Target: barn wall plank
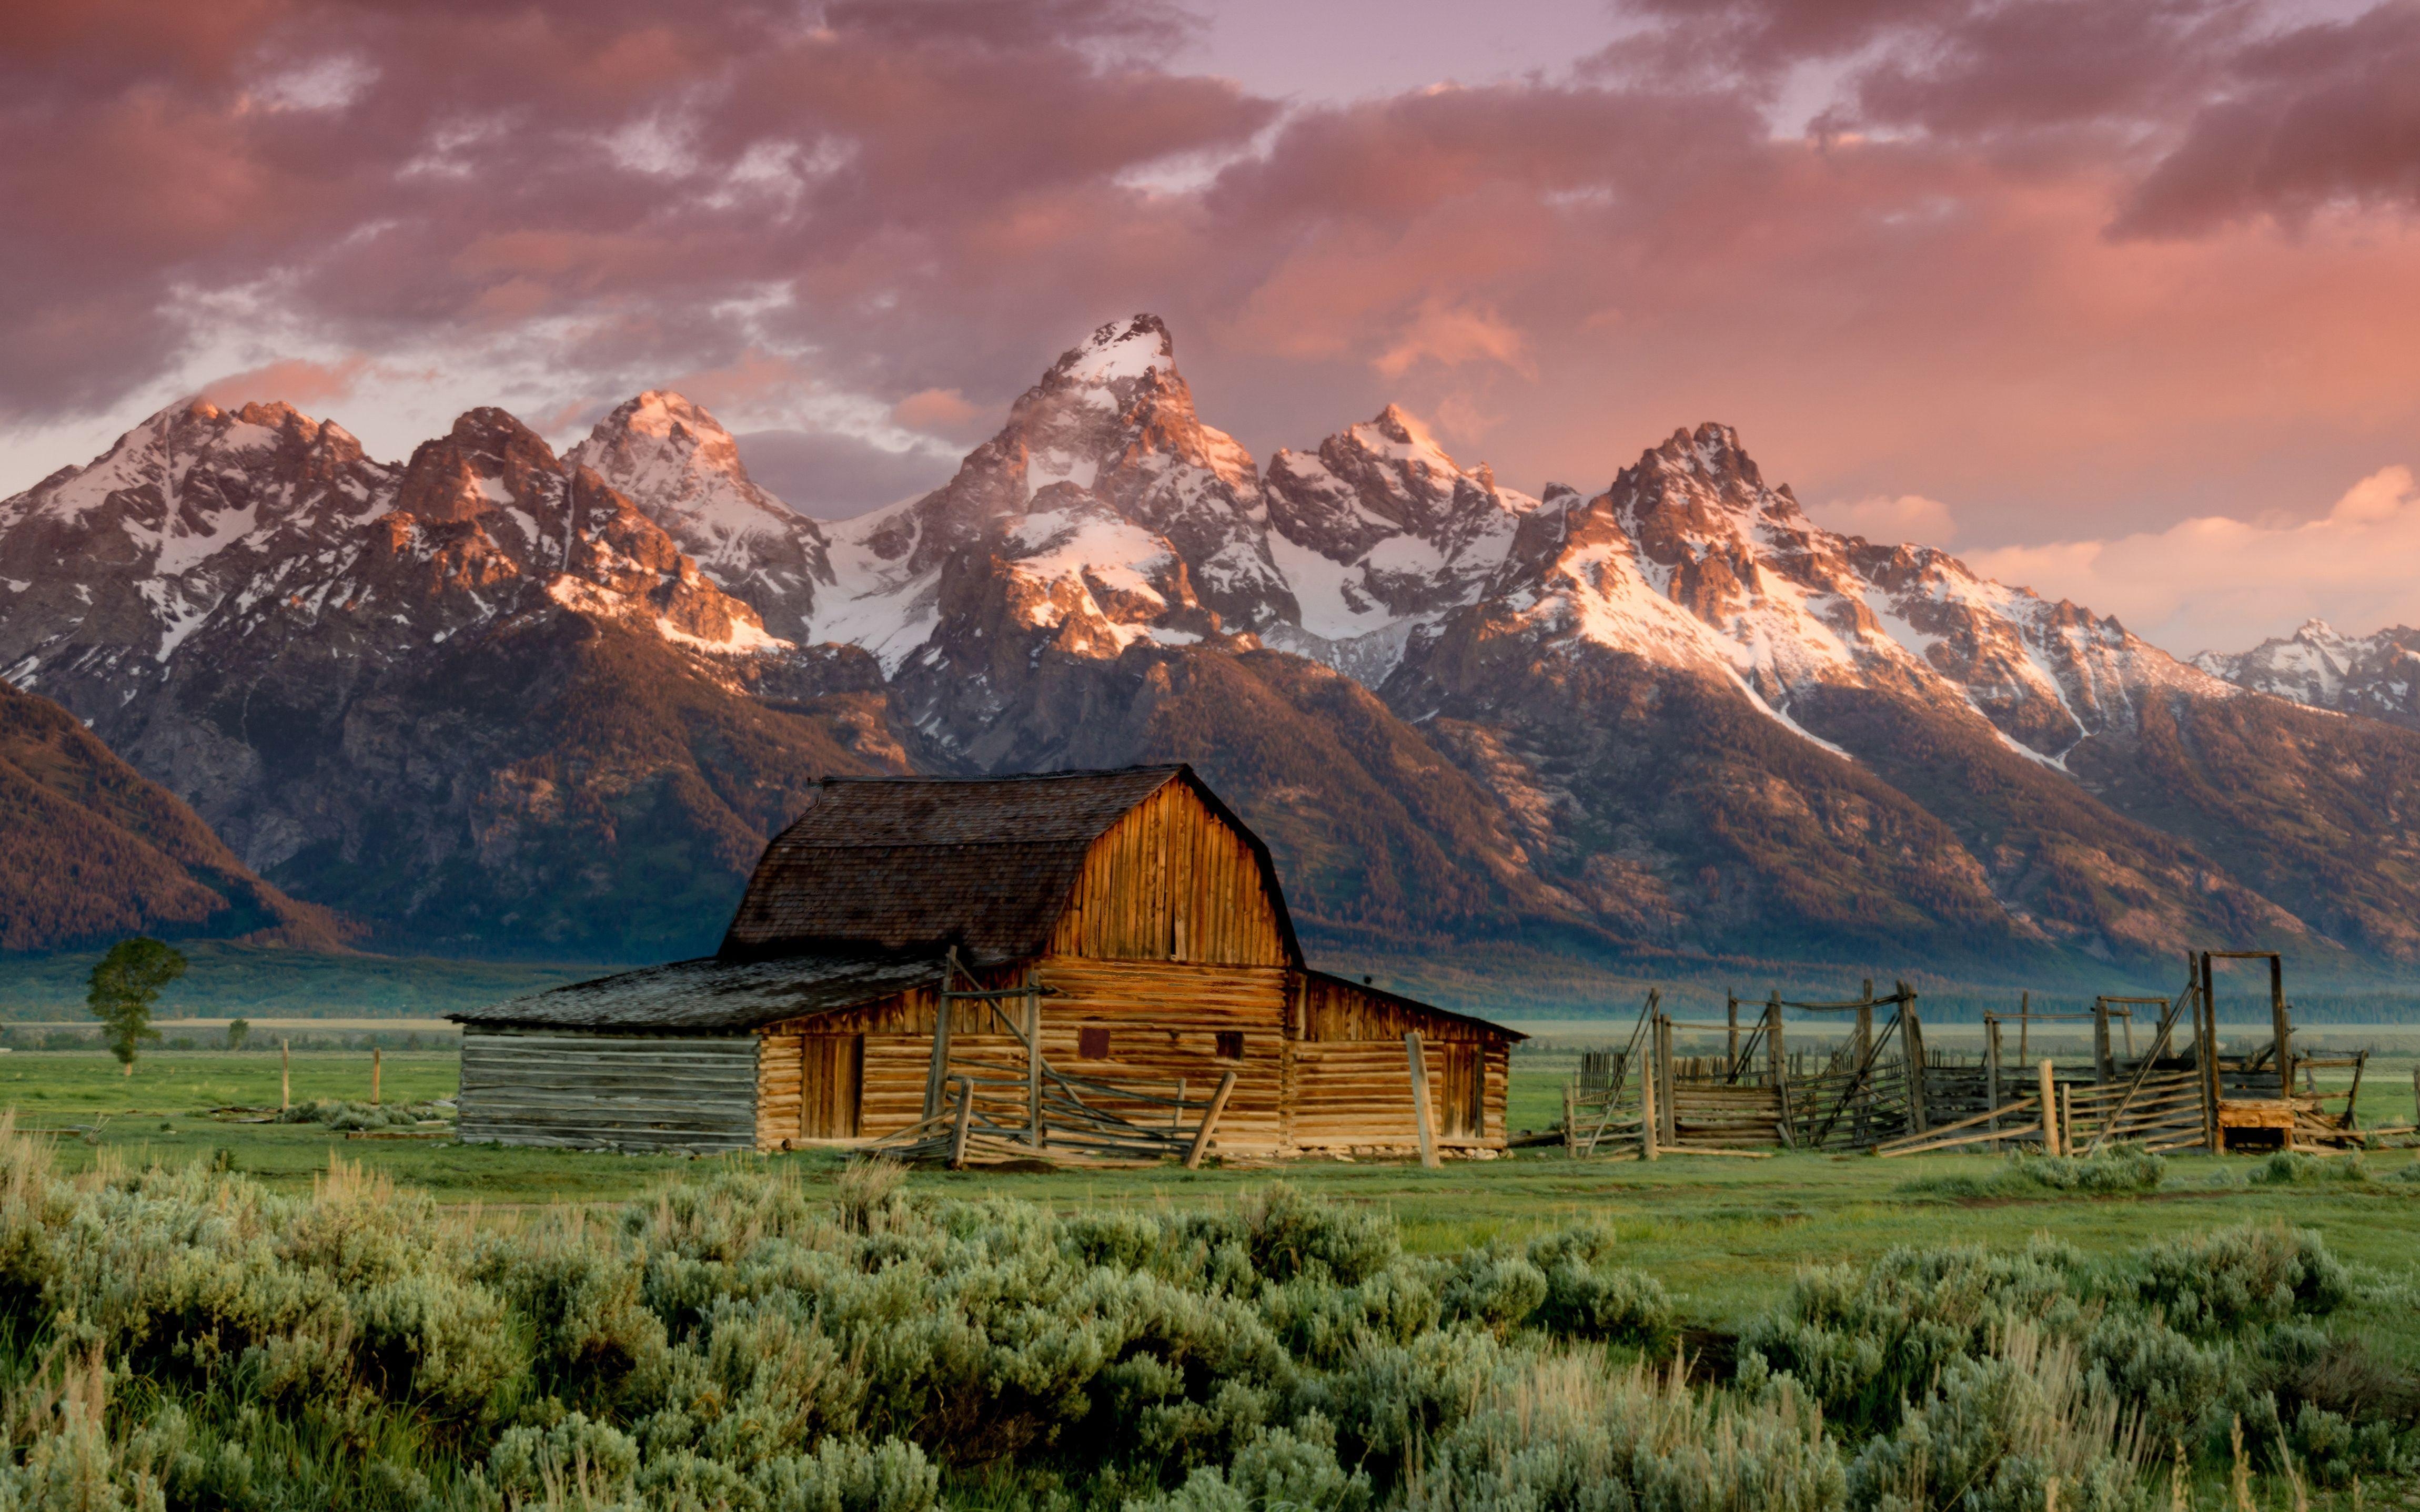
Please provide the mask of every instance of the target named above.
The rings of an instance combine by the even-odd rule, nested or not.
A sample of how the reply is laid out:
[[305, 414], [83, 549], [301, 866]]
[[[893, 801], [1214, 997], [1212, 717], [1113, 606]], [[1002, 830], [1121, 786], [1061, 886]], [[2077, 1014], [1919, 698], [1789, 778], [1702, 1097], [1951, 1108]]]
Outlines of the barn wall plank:
[[463, 1141], [527, 1145], [720, 1150], [758, 1148], [758, 1045], [754, 1037], [686, 1037], [497, 1031], [465, 1026], [457, 1130]]

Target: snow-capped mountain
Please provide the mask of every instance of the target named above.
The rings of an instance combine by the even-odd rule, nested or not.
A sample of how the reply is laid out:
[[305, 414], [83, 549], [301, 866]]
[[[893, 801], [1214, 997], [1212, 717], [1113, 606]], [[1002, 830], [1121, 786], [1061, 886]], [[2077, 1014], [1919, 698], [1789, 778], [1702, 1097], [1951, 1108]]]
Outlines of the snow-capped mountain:
[[650, 391], [619, 407], [565, 457], [502, 410], [473, 410], [400, 466], [371, 461], [341, 429], [278, 406], [164, 410], [100, 458], [0, 504], [0, 667], [71, 708], [145, 773], [188, 801], [269, 881], [419, 948], [647, 953], [709, 940], [729, 894], [803, 783], [831, 770], [1002, 771], [1179, 758], [1197, 762], [1277, 848], [1307, 928], [1361, 941], [1487, 934], [1823, 957], [2154, 961], [2198, 942], [2272, 940], [2348, 958], [2420, 959], [2420, 888], [2400, 883], [2420, 734], [2272, 699], [2294, 656], [2331, 658], [2298, 698], [2392, 687], [2399, 649], [2327, 643], [2190, 667], [2085, 609], [1978, 578], [1947, 552], [1823, 531], [1719, 424], [1673, 433], [1593, 492], [1552, 485], [1534, 500], [1454, 457], [1397, 406], [1260, 466], [1197, 412], [1165, 325], [1146, 315], [1104, 326], [1052, 363], [941, 489], [852, 521], [809, 521], [751, 481], [724, 428], [682, 395]]
[[797, 641], [807, 640], [818, 594], [833, 581], [828, 544], [819, 525], [790, 509], [750, 479], [732, 436], [704, 409], [678, 393], [649, 390], [614, 409], [563, 460], [566, 470], [590, 469], [609, 487], [633, 501], [718, 585], [756, 609], [772, 635]]
[[2287, 638], [2273, 638], [2246, 652], [2232, 654], [2205, 652], [2193, 658], [2198, 668], [2230, 683], [2319, 708], [2365, 716], [2420, 729], [2420, 630], [2396, 625], [2365, 637], [2347, 636], [2320, 619], [2311, 619]]
[[1280, 449], [1270, 459], [1265, 486], [1274, 525], [1270, 543], [1299, 609], [1295, 620], [1263, 630], [1267, 642], [1319, 659], [1375, 687], [1393, 670], [1410, 632], [1471, 601], [1503, 563], [1521, 519], [1538, 507], [1538, 500], [1499, 486], [1485, 463], [1466, 471], [1445, 453], [1421, 422], [1391, 404], [1373, 420], [1325, 440], [1313, 455]]

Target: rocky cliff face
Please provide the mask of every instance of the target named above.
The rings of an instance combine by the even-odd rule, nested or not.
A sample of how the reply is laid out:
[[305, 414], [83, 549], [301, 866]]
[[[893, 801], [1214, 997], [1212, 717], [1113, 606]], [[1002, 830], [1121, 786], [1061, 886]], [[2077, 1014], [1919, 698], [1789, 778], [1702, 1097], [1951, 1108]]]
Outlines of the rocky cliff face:
[[[0, 505], [0, 656], [194, 806], [270, 879], [421, 945], [646, 956], [710, 939], [735, 880], [812, 778], [829, 770], [1001, 771], [1192, 759], [1270, 839], [1310, 927], [1366, 943], [1519, 937], [1587, 951], [1661, 949], [1952, 963], [2158, 962], [2192, 945], [2271, 941], [2334, 961], [2420, 958], [2411, 795], [2420, 778], [2420, 734], [2269, 697], [2289, 657], [2191, 668], [2086, 609], [1978, 578], [1948, 553], [1822, 530], [1720, 424], [1675, 432], [1594, 493], [1555, 486], [1534, 500], [1450, 457], [1399, 408], [1266, 465], [1198, 417], [1165, 326], [1147, 315], [1103, 327], [1054, 363], [942, 489], [854, 521], [806, 521], [750, 482], [723, 428], [678, 394], [647, 393], [618, 409], [564, 459], [502, 411], [474, 410], [399, 468], [369, 461], [341, 430], [280, 408], [170, 410], [96, 461]], [[2333, 690], [2369, 655], [2389, 688], [2392, 655], [2332, 649]]]

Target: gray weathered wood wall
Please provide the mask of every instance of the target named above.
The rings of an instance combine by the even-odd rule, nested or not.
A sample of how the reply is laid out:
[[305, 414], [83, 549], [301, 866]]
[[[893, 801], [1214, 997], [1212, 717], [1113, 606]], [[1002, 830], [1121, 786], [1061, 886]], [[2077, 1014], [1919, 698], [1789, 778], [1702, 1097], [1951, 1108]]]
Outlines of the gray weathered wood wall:
[[492, 1029], [465, 1026], [458, 1124], [461, 1140], [552, 1147], [727, 1150], [755, 1149], [758, 1040], [752, 1033], [724, 1036], [645, 1035]]

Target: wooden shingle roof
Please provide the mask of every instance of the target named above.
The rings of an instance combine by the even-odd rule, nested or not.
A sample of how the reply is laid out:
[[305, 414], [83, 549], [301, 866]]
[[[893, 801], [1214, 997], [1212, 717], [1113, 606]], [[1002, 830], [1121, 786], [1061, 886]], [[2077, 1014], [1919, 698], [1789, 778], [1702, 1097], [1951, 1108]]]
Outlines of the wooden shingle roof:
[[560, 987], [447, 1015], [457, 1022], [478, 1026], [681, 1032], [740, 1031], [874, 1001], [908, 988], [937, 982], [942, 968], [939, 959], [834, 957], [747, 962], [706, 958], [650, 967]]
[[817, 952], [935, 952], [954, 945], [970, 963], [1003, 962], [1043, 954], [1093, 842], [1139, 804], [1172, 780], [1186, 782], [1249, 841], [1277, 906], [1290, 953], [1299, 959], [1267, 851], [1185, 764], [970, 779], [922, 778], [826, 779], [800, 817], [769, 843], [718, 954], [728, 961]]

